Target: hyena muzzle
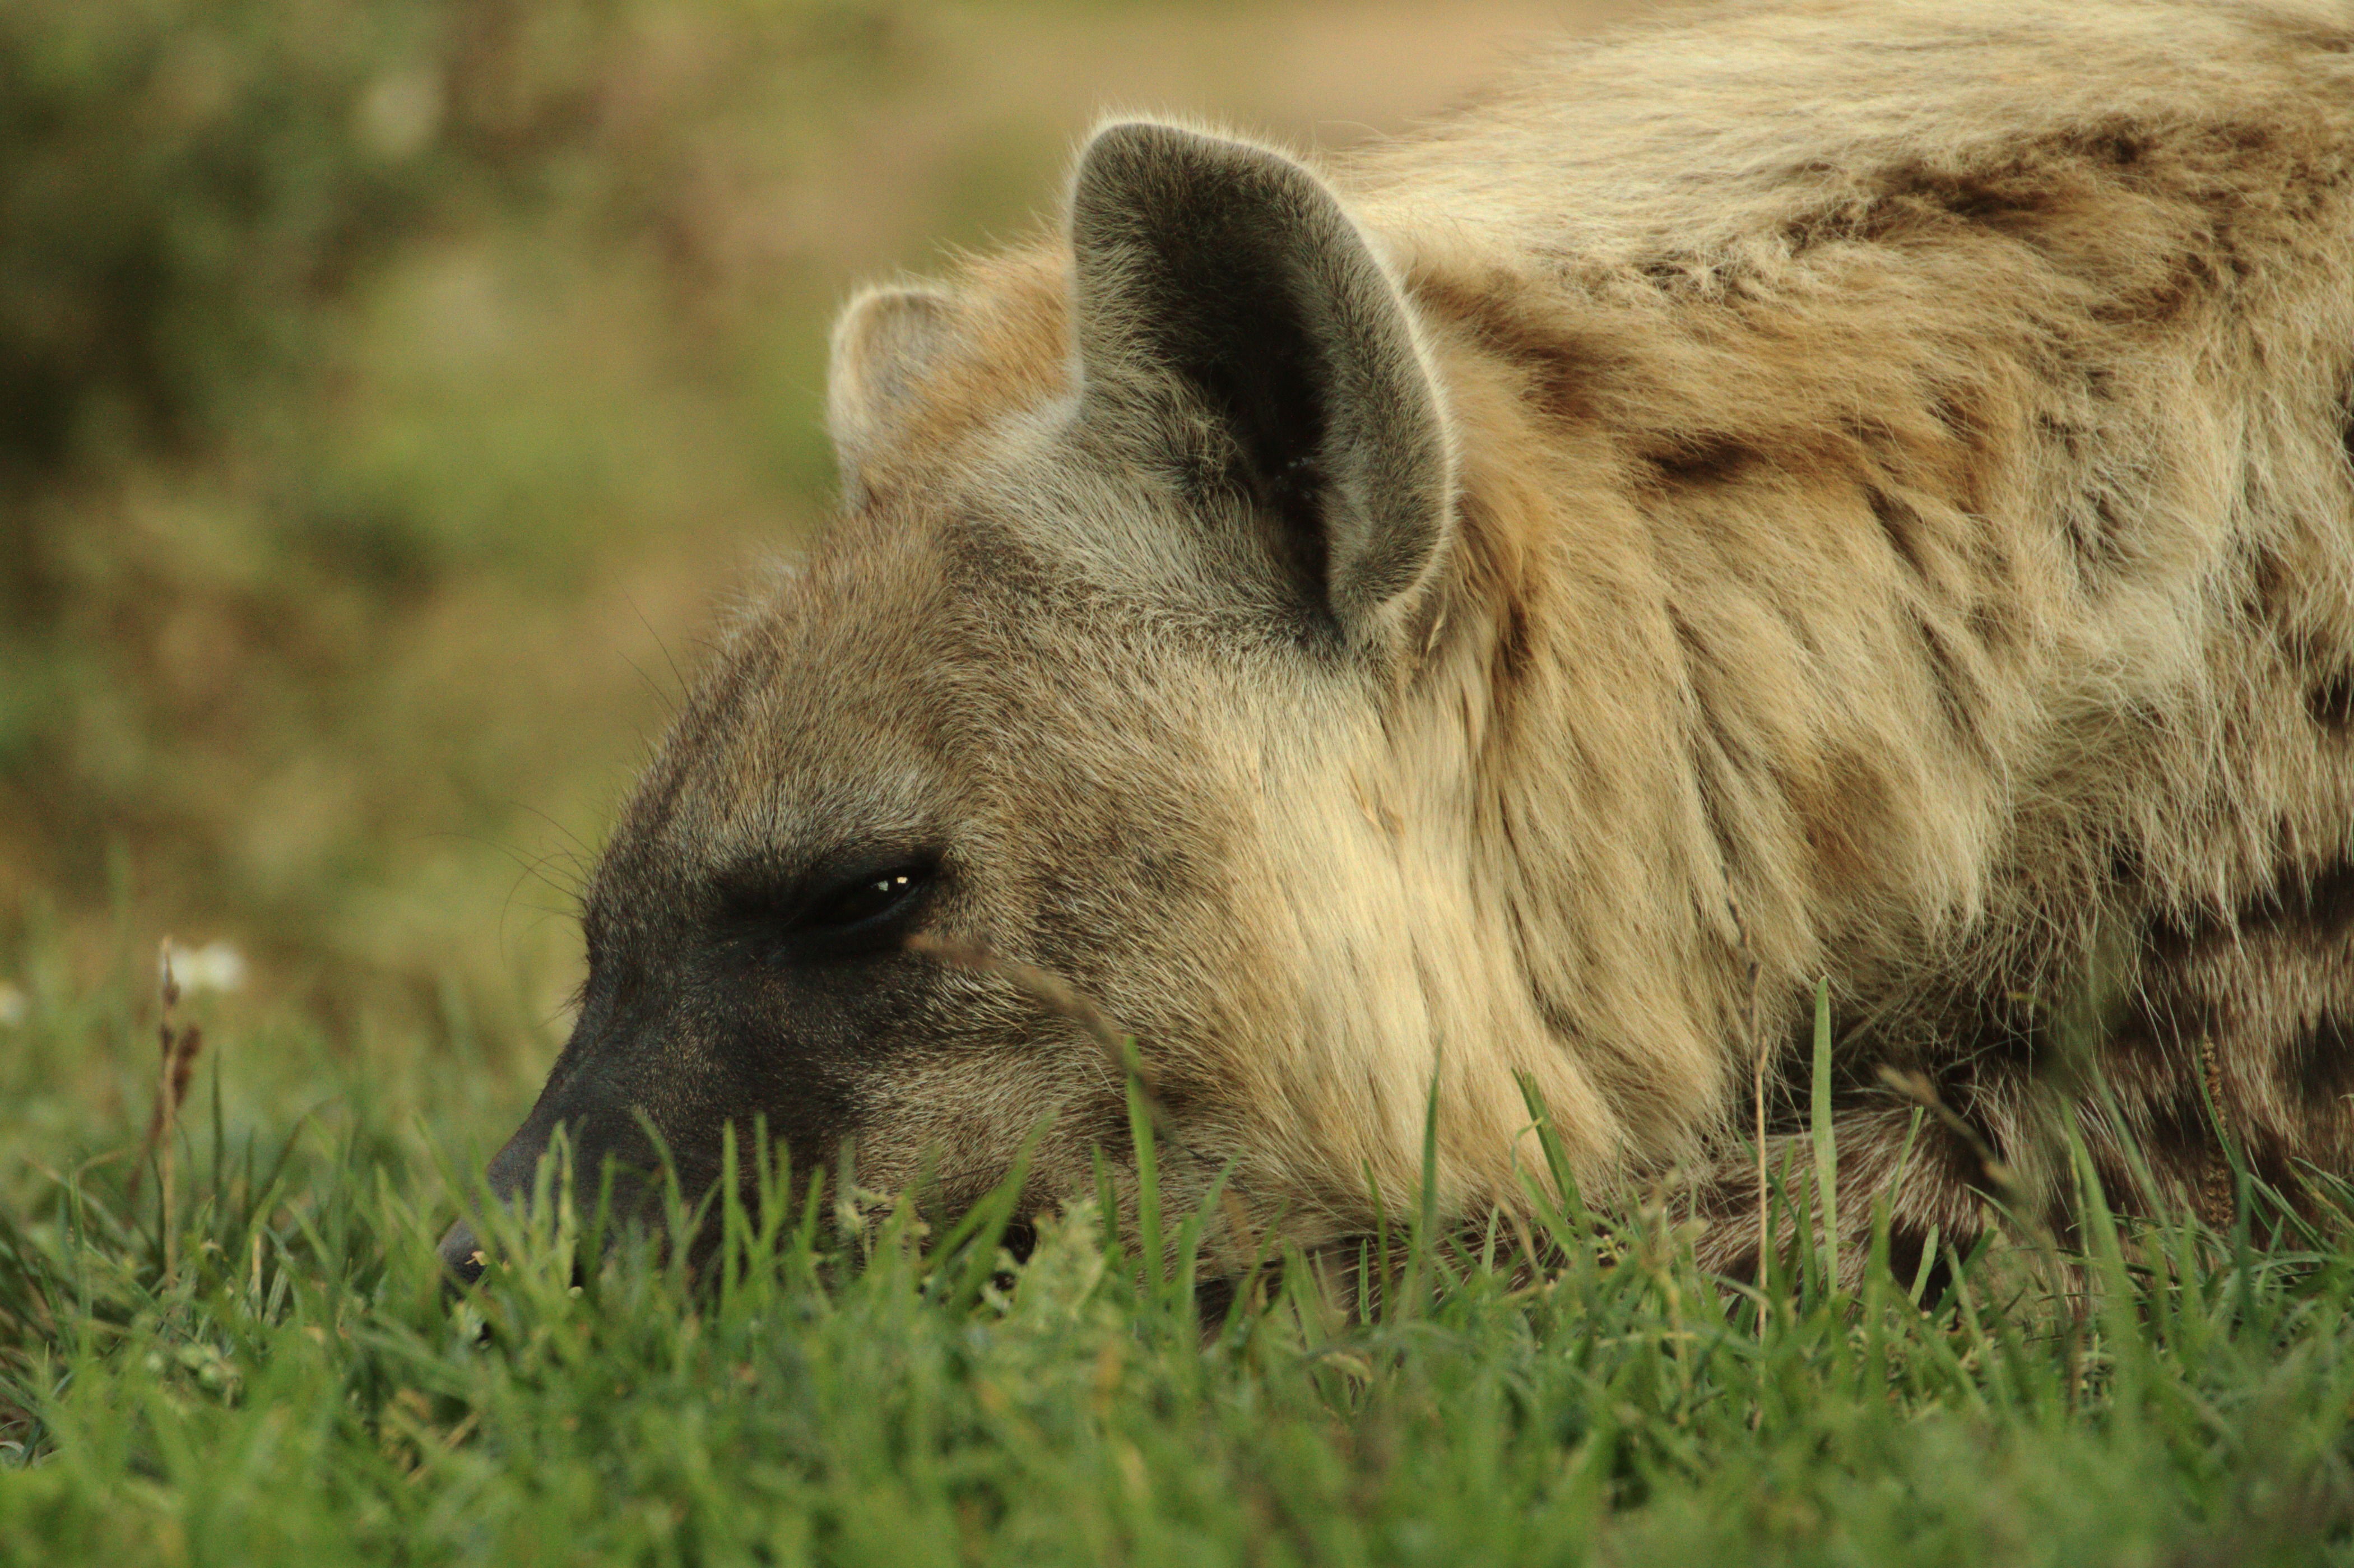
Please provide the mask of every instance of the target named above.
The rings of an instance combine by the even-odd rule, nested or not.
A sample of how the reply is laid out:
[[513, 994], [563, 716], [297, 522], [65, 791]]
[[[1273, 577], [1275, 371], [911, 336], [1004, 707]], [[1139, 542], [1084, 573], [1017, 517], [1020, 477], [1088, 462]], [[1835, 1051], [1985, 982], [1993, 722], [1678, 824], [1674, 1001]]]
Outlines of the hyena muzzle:
[[1123, 1074], [1083, 1025], [996, 965], [941, 961], [939, 940], [1053, 974], [1136, 1037], [1168, 1126], [1167, 1202], [1229, 1181], [1213, 1258], [1239, 1266], [1250, 1229], [1326, 1245], [1411, 1201], [1433, 1094], [1439, 1202], [1460, 1217], [1524, 1203], [1532, 1085], [1592, 1192], [1686, 1181], [1712, 1266], [1755, 1266], [1752, 1053], [1776, 1086], [1768, 1157], [1793, 1138], [1816, 982], [1833, 997], [1844, 1227], [1884, 1200], [1899, 1266], [1982, 1226], [1988, 1160], [2049, 1169], [2055, 1103], [2073, 1096], [2095, 1167], [2118, 1199], [2229, 1213], [2228, 1150], [2284, 1190], [2354, 1158], [2354, 7], [2318, 0], [1832, 3], [1660, 26], [1532, 65], [1487, 104], [1329, 167], [1184, 126], [1113, 122], [1086, 143], [1055, 232], [954, 278], [860, 293], [837, 326], [828, 411], [844, 482], [839, 523], [733, 625], [617, 828], [584, 906], [588, 976], [578, 1028], [490, 1184], [515, 1195], [561, 1123], [583, 1173], [652, 1166], [657, 1133], [690, 1192], [716, 1179], [723, 1128], [761, 1121], [805, 1170], [853, 1150], [858, 1181], [950, 1209], [991, 1188], [1029, 1138], [1026, 1212], [1093, 1190], [1097, 1151], [1132, 1186]]

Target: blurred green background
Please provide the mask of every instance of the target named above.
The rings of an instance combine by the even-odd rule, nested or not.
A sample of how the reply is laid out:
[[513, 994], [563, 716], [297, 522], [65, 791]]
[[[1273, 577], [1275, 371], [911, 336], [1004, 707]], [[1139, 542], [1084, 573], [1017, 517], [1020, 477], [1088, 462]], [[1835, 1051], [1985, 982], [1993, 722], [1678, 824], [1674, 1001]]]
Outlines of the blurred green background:
[[245, 961], [242, 987], [202, 998], [239, 1116], [283, 1117], [334, 1088], [487, 1129], [517, 1112], [560, 1040], [578, 964], [571, 892], [722, 603], [768, 553], [792, 549], [824, 513], [832, 470], [817, 425], [826, 318], [854, 281], [1020, 232], [1051, 209], [1070, 143], [1102, 109], [1172, 109], [1328, 146], [1400, 127], [1463, 92], [1543, 34], [1588, 26], [1618, 5], [1113, 3], [1007, 5], [752, 0], [0, 0], [0, 1155], [126, 1137], [146, 1112], [155, 941], [225, 942]]

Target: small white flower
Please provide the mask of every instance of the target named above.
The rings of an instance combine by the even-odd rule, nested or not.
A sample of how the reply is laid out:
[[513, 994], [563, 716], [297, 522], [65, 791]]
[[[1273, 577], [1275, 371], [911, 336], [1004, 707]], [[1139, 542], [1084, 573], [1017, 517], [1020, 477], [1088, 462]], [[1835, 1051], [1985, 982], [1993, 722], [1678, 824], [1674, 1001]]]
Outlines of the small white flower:
[[184, 993], [192, 994], [206, 991], [234, 991], [242, 988], [247, 975], [247, 965], [240, 951], [226, 941], [216, 941], [196, 948], [172, 948], [167, 958], [171, 972]]

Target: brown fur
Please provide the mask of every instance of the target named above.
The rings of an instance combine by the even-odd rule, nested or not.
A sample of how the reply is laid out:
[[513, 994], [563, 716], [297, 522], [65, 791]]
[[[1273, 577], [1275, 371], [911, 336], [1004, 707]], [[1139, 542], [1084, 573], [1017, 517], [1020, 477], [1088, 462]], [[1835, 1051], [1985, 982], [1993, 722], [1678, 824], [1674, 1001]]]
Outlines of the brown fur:
[[[1248, 1211], [1312, 1244], [1352, 1234], [1413, 1192], [1434, 1076], [1442, 1202], [1456, 1213], [1521, 1202], [1526, 1075], [1597, 1189], [1697, 1172], [1712, 1264], [1754, 1266], [1754, 1157], [1744, 1148], [1753, 968], [1772, 1040], [1781, 1139], [1816, 978], [1832, 986], [1848, 1227], [1886, 1196], [1903, 1251], [1978, 1225], [1978, 1158], [1934, 1120], [1899, 1173], [1910, 1111], [1877, 1069], [1917, 1069], [1999, 1154], [2033, 1170], [2060, 1023], [2079, 1017], [2166, 1197], [2223, 1213], [2218, 1133], [2284, 1182], [2300, 1161], [2354, 1171], [2354, 7], [2326, 4], [1906, 3], [1744, 9], [1563, 54], [1469, 113], [1314, 176], [1287, 159], [1184, 132], [1108, 132], [1082, 159], [1076, 283], [1070, 238], [973, 263], [942, 290], [863, 295], [838, 330], [833, 422], [848, 473], [846, 517], [805, 567], [744, 619], [631, 810], [591, 902], [590, 928], [635, 929], [640, 987], [711, 923], [703, 889], [878, 837], [938, 845], [944, 881], [921, 922], [1065, 975], [1141, 1037], [1178, 1134], [1177, 1202], [1228, 1162]], [[1059, 1112], [1032, 1180], [1034, 1203], [1081, 1189], [1091, 1147], [1124, 1148], [1118, 1085], [1096, 1049], [996, 977], [898, 956], [857, 971], [887, 1024], [783, 1068], [717, 1067], [731, 1024], [680, 1001], [633, 1037], [673, 1066], [630, 1076], [666, 1129], [814, 1103], [804, 1140], [854, 1132], [870, 1181], [936, 1178], [950, 1202], [985, 1188], [1041, 1112]], [[1313, 418], [1236, 371], [1195, 338], [1297, 288], [1304, 347], [1263, 373], [1307, 379]], [[1199, 202], [1191, 158], [1250, 183], [1219, 248], [1152, 234], [1155, 203]], [[2133, 1184], [2109, 1111], [2087, 1100], [2088, 1134], [2114, 1191]], [[1280, 472], [1250, 468], [1256, 420], [1306, 445]], [[1306, 283], [1252, 247], [1297, 230]], [[801, 1006], [833, 981], [800, 970], [765, 1006]]]

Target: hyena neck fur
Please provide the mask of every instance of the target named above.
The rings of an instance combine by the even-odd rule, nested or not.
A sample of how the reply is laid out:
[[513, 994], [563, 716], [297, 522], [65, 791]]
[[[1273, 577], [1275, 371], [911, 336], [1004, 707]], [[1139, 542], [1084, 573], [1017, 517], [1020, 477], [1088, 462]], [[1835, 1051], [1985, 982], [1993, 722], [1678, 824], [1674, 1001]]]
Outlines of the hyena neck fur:
[[[1534, 1086], [1586, 1180], [1598, 1189], [1697, 1154], [1720, 1126], [1739, 1063], [1754, 955], [1776, 1023], [1814, 954], [1812, 940], [1770, 925], [1785, 903], [1731, 883], [1691, 755], [1700, 723], [1670, 601], [1638, 513], [1613, 493], [1619, 456], [1595, 433], [1564, 426], [1527, 396], [1532, 367], [1447, 313], [1449, 283], [1375, 230], [1445, 411], [1454, 475], [1444, 556], [1352, 706], [1303, 733], [1295, 712], [1278, 709], [1260, 748], [1282, 776], [1267, 789], [1270, 842], [1300, 847], [1274, 885], [1308, 890], [1279, 919], [1311, 974], [1346, 977], [1228, 1048], [1273, 1080], [1267, 1099], [1315, 1124], [1262, 1171], [1246, 1163], [1237, 1185], [1282, 1194], [1294, 1212], [1356, 1213], [1369, 1175], [1388, 1204], [1411, 1203], [1421, 1179], [1421, 1123], [1434, 1084], [1439, 1099], [1437, 1171], [1446, 1205], [1459, 1210], [1521, 1201], [1519, 1172], [1539, 1168], [1522, 1081]], [[939, 327], [937, 344], [876, 343], [914, 382], [880, 440], [855, 408], [833, 417], [857, 490], [885, 495], [963, 483], [981, 458], [1073, 394], [1067, 252], [1055, 245], [974, 264], [955, 291], [954, 322], [937, 322], [938, 296], [862, 301], [842, 330], [901, 336]]]
[[[1253, 746], [1281, 759], [1265, 809], [1297, 964], [1334, 981], [1229, 1048], [1267, 1113], [1266, 1156], [1242, 1180], [1345, 1211], [1368, 1173], [1393, 1204], [1416, 1190], [1424, 1097], [1437, 1079], [1444, 1202], [1511, 1202], [1531, 1155], [1516, 1075], [1531, 1077], [1590, 1179], [1623, 1180], [1710, 1158], [1738, 1123], [1758, 1029], [1783, 1075], [1816, 980], [1829, 980], [1845, 1049], [1925, 1066], [1996, 1139], [2022, 1126], [2021, 1086], [1985, 1066], [2031, 1031], [2005, 1012], [2021, 993], [2064, 1006], [2108, 928], [2125, 970], [2105, 987], [2114, 1011], [2154, 1016], [2168, 930], [2227, 931], [2345, 861], [2354, 796], [2327, 684], [2354, 648], [2344, 407], [2354, 325], [2344, 184], [2349, 108], [2206, 12], [2164, 8], [2164, 27], [2124, 6], [2100, 12], [2147, 52], [2249, 57], [2265, 133], [2233, 132], [2243, 104], [2197, 96], [2129, 126], [2083, 80], [2074, 14], [2025, 6], [1967, 79], [1868, 79], [1885, 52], [1826, 63], [1858, 106], [1848, 122], [1716, 168], [1655, 113], [1591, 129], [1620, 162], [1606, 170], [1572, 124], [1538, 142], [1502, 108], [1369, 156], [1339, 199], [1395, 290], [1442, 415], [1452, 482], [1432, 573], [1367, 569], [1394, 639], [1356, 703], [1256, 711]], [[875, 351], [917, 387], [881, 425], [838, 418], [863, 493], [957, 489], [1084, 394], [1067, 249], [1053, 244], [974, 265], [943, 329]], [[1729, 134], [1769, 91], [1755, 80], [1692, 85], [1674, 50], [1624, 55], [1579, 83], [1537, 83], [1566, 106], [1613, 101], [1612, 70]], [[1840, 1089], [1873, 1137], [1907, 1115], [1848, 1059]], [[2170, 1096], [2193, 1049], [2177, 1019], [2155, 1029]], [[1953, 25], [1926, 6], [1886, 22], [1941, 37]], [[2252, 255], [2266, 258], [2263, 292], [2226, 285]], [[1683, 214], [1667, 192], [1705, 185], [1707, 210]], [[1771, 78], [1787, 58], [1761, 44], [1751, 62]]]

